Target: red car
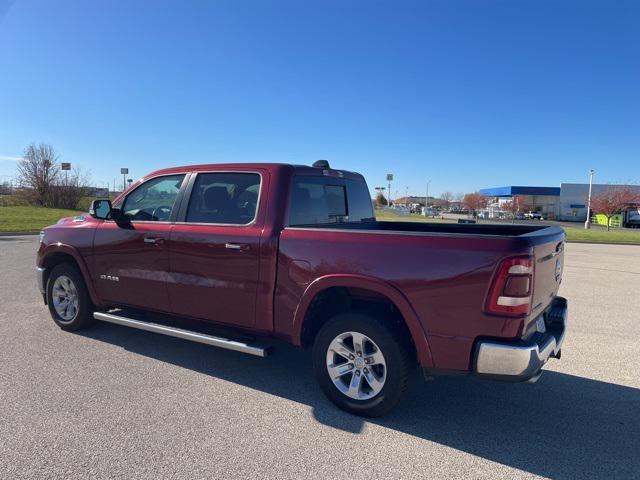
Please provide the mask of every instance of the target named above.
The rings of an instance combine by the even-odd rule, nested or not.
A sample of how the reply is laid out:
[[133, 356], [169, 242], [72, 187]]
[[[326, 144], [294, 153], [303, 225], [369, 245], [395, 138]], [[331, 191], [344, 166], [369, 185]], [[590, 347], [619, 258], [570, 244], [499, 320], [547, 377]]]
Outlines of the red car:
[[311, 349], [315, 374], [326, 396], [342, 409], [365, 416], [384, 415], [397, 405], [418, 365], [427, 376], [465, 373], [509, 381], [535, 381], [548, 358], [559, 358], [567, 315], [567, 301], [557, 296], [562, 274], [564, 231], [558, 227], [523, 225], [488, 225], [375, 221], [369, 188], [360, 174], [330, 168], [325, 160], [311, 167], [281, 164], [233, 164], [186, 166], [156, 171], [143, 178], [113, 201], [95, 200], [88, 215], [64, 219], [42, 231], [37, 260], [38, 284], [55, 322], [64, 330], [79, 330], [101, 320], [265, 357], [270, 337]]

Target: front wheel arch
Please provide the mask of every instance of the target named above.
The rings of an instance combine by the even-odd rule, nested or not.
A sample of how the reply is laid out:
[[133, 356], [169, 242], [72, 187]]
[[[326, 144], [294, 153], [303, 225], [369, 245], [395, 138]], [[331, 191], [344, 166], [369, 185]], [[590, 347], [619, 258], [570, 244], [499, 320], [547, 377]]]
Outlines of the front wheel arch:
[[96, 305], [100, 304], [99, 298], [95, 289], [88, 269], [83, 259], [80, 255], [74, 248], [64, 244], [49, 244], [42, 255], [42, 259], [39, 266], [46, 268], [43, 285], [45, 285], [52, 270], [58, 265], [64, 263], [72, 265], [82, 276], [92, 302]]
[[[52, 318], [57, 325], [64, 330], [71, 331], [80, 330], [89, 327], [95, 323], [93, 312], [95, 307], [88, 293], [85, 281], [82, 274], [77, 267], [70, 263], [63, 262], [55, 265], [52, 269], [46, 284], [46, 294], [48, 308]], [[69, 296], [73, 297], [73, 303], [75, 306], [75, 314], [69, 318], [64, 318], [64, 312], [58, 310], [62, 304], [58, 299], [63, 298], [62, 302], [66, 301], [68, 306]], [[61, 279], [67, 283], [67, 287], [60, 289], [60, 295], [56, 295], [57, 286]]]

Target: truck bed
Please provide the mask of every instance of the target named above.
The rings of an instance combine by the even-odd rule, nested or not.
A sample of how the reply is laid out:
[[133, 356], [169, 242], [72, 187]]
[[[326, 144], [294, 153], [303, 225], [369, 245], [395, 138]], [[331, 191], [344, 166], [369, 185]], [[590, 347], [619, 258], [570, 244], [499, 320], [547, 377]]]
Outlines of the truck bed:
[[[366, 221], [358, 222], [286, 227], [280, 235], [276, 303], [276, 330], [286, 333], [288, 322], [309, 281], [338, 273], [354, 278], [379, 278], [403, 294], [416, 313], [428, 338], [436, 367], [453, 370], [469, 370], [474, 341], [481, 337], [517, 340], [551, 302], [557, 292], [562, 265], [563, 229], [555, 226], [498, 224], [462, 224], [418, 222], [391, 222]], [[536, 260], [534, 283], [534, 309], [526, 318], [506, 318], [486, 313], [484, 309], [488, 289], [498, 265], [505, 257], [533, 255]]]

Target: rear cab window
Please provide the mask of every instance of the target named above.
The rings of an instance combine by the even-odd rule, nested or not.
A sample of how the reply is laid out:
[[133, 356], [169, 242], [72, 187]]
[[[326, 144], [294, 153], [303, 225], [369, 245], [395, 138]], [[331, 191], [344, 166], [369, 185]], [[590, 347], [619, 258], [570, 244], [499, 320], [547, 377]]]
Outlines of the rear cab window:
[[295, 175], [293, 179], [288, 222], [288, 226], [317, 225], [335, 223], [354, 223], [373, 220], [374, 215], [372, 202], [365, 182], [347, 178]]

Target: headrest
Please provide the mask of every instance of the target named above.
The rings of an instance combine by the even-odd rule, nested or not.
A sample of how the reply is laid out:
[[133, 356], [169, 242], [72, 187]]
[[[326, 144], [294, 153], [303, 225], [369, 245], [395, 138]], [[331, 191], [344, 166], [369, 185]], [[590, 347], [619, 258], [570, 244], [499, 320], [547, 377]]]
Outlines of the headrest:
[[230, 200], [230, 197], [226, 187], [220, 186], [213, 186], [204, 191], [204, 201], [206, 208], [210, 210], [214, 210], [224, 208], [227, 206]]

